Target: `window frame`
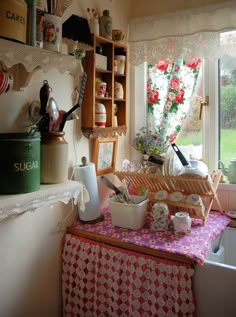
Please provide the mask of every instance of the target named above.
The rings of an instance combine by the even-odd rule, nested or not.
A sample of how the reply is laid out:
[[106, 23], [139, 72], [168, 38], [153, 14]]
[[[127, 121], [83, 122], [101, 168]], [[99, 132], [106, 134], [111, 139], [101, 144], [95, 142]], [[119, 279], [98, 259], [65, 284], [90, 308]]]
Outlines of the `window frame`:
[[[204, 107], [202, 115], [203, 158], [211, 171], [218, 170], [219, 138], [219, 116], [218, 112], [219, 108], [218, 69], [218, 60], [207, 60], [202, 57], [203, 77], [203, 94], [202, 99], [209, 95], [209, 106]], [[131, 89], [131, 111], [132, 115], [131, 128], [131, 145], [136, 133], [141, 127], [146, 126], [146, 109], [147, 105], [146, 98], [147, 62], [137, 66], [131, 66], [130, 79], [132, 84]], [[139, 155], [136, 150], [131, 150], [131, 160], [137, 159]]]

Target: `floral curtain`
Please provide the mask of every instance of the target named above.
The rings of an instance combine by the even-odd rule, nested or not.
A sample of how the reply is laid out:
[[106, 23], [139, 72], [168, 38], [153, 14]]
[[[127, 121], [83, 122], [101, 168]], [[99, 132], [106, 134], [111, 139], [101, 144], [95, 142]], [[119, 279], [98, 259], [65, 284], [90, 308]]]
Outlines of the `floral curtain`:
[[190, 112], [192, 96], [195, 89], [199, 72], [201, 61], [198, 57], [194, 56], [190, 60], [185, 61], [181, 58], [177, 59], [173, 64], [164, 59], [160, 59], [158, 63], [154, 65], [148, 64], [147, 94], [148, 105], [147, 109], [147, 130], [153, 135], [159, 135], [162, 143], [168, 145], [173, 142], [174, 142], [181, 128], [184, 121]]

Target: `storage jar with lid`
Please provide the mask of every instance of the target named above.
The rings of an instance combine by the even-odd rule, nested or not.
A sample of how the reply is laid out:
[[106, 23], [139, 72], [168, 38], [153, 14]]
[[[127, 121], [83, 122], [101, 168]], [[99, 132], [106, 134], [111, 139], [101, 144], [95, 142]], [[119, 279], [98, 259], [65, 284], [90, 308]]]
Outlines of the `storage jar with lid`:
[[112, 17], [111, 19], [109, 10], [105, 10], [104, 9], [103, 14], [99, 19], [99, 30], [100, 36], [111, 40], [112, 38]]
[[177, 212], [174, 217], [173, 222], [174, 227], [174, 231], [176, 235], [186, 235], [191, 233], [191, 219], [189, 215], [189, 213], [181, 211], [182, 212]]

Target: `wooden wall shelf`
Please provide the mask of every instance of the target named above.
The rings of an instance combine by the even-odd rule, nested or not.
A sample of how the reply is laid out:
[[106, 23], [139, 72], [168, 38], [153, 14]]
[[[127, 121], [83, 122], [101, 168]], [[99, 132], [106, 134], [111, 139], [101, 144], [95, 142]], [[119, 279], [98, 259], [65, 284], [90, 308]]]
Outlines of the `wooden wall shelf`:
[[[102, 137], [126, 134], [127, 127], [126, 129], [127, 121], [126, 123], [127, 111], [127, 92], [126, 88], [127, 84], [127, 47], [121, 43], [109, 40], [99, 36], [93, 36], [93, 51], [86, 52], [86, 56], [83, 60], [84, 71], [87, 73], [88, 77], [86, 85], [81, 118], [82, 122], [81, 126], [83, 133], [86, 137]], [[95, 110], [96, 103], [102, 103], [106, 109], [106, 128], [97, 128]], [[114, 65], [115, 55], [123, 55], [126, 57], [124, 74], [118, 74]], [[96, 82], [99, 80], [106, 82], [108, 97], [99, 97], [96, 93]], [[124, 91], [124, 99], [119, 99], [115, 98], [115, 82], [119, 82], [122, 86]], [[104, 69], [100, 66], [98, 57], [107, 61], [107, 65]], [[118, 109], [117, 113], [115, 115], [115, 103]]]

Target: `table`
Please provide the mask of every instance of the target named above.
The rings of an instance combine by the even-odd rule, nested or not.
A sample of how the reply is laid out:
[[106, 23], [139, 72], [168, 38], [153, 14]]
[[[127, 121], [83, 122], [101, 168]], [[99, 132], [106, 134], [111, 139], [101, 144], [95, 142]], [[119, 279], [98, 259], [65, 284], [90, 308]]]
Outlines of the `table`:
[[178, 244], [173, 232], [162, 233], [149, 231], [149, 219], [144, 228], [137, 231], [115, 227], [111, 223], [110, 208], [103, 209], [104, 221], [96, 224], [83, 224], [77, 223], [70, 227], [63, 241], [62, 264], [62, 284], [64, 317], [107, 316], [118, 317], [140, 316], [144, 317], [181, 316], [196, 316], [196, 312], [192, 290], [192, 279], [194, 272], [194, 264], [204, 262], [204, 258], [210, 247], [211, 241], [221, 233], [230, 220], [227, 216], [211, 212], [206, 227], [194, 221], [191, 236], [178, 238]]

